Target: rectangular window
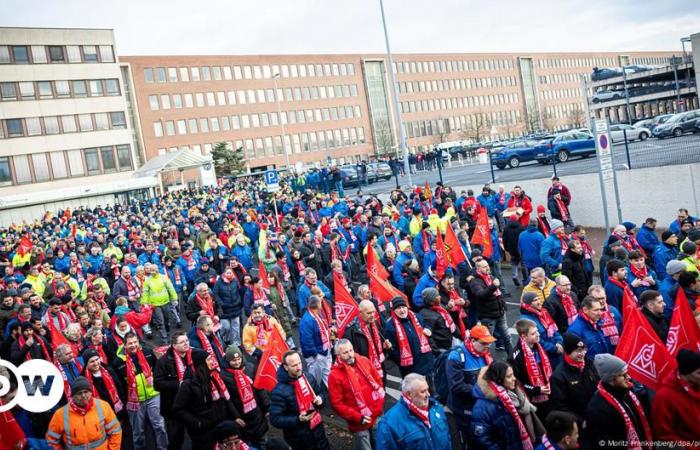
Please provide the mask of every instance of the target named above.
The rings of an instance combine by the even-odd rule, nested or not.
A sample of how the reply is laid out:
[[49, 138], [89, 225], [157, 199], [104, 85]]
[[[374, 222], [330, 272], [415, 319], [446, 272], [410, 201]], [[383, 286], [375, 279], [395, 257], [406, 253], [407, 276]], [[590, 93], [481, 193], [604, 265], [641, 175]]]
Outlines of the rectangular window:
[[47, 63], [47, 59], [46, 50], [44, 46], [34, 45], [32, 47], [31, 45], [32, 60], [34, 64]]
[[90, 95], [93, 97], [102, 96], [103, 94], [103, 88], [101, 80], [91, 80], [89, 81], [90, 85]]
[[80, 131], [91, 131], [95, 128], [93, 128], [93, 123], [92, 118], [90, 114], [80, 114], [79, 116], [78, 114], [78, 118], [80, 129]]
[[133, 166], [132, 164], [130, 146], [128, 145], [119, 145], [116, 147], [117, 153], [117, 157], [120, 171], [124, 171], [133, 170]]
[[155, 122], [153, 123], [154, 129], [154, 133], [156, 137], [162, 137], [163, 135], [163, 130], [162, 123], [160, 122]]
[[196, 103], [197, 107], [203, 107], [205, 106], [204, 101], [204, 93], [196, 93], [195, 96]]
[[183, 119], [177, 121], [177, 131], [179, 135], [183, 135], [187, 134], [187, 132], [186, 121]]
[[200, 118], [200, 129], [202, 133], [208, 133], [209, 131], [209, 126], [208, 119], [206, 118]]
[[188, 121], [189, 129], [191, 134], [195, 134], [198, 133], [197, 119], [189, 119]]
[[30, 171], [29, 160], [28, 155], [18, 155], [13, 157], [14, 171], [17, 184], [21, 184], [28, 183], [32, 182], [31, 169]]
[[100, 168], [99, 157], [98, 152], [96, 148], [89, 149], [85, 149], [84, 152], [85, 159], [87, 170], [87, 175], [96, 175], [100, 174]]
[[43, 99], [53, 98], [53, 94], [51, 82], [49, 81], [40, 81], [38, 82], [39, 96], [42, 100]]
[[31, 118], [26, 118], [25, 121], [26, 135], [31, 136], [42, 135], [41, 123], [40, 118], [36, 117]]
[[265, 152], [267, 156], [274, 156], [274, 150], [272, 141], [272, 137], [265, 137], [264, 140]]
[[47, 162], [46, 153], [36, 153], [31, 155], [33, 165], [35, 180], [36, 182], [40, 182], [49, 181], [50, 177], [49, 167]]
[[198, 67], [192, 67], [191, 70], [191, 77], [192, 81], [200, 81], [200, 72]]
[[219, 66], [214, 66], [212, 67], [212, 71], [213, 79], [216, 81], [220, 81], [222, 78], [221, 71], [221, 67]]
[[206, 93], [207, 105], [210, 106], [214, 106], [216, 105], [215, 101], [215, 97], [213, 92], [208, 92]]
[[256, 128], [260, 126], [259, 116], [256, 114], [252, 114], [251, 117], [251, 122], [253, 127]]
[[172, 67], [168, 67], [167, 69], [168, 79], [169, 82], [177, 82], [178, 80], [177, 68]]
[[106, 147], [100, 147], [100, 153], [102, 161], [102, 165], [105, 173], [112, 173], [117, 171], [116, 160], [114, 152], [114, 147], [110, 146]]
[[161, 101], [161, 107], [163, 110], [167, 110], [171, 108], [170, 102], [170, 98], [168, 94], [162, 94], [160, 99]]
[[144, 68], [144, 72], [145, 82], [148, 83], [152, 83], [154, 82], [154, 78], [153, 69], [151, 68]]
[[219, 132], [220, 130], [219, 121], [217, 117], [213, 117], [211, 118], [210, 119], [211, 127], [211, 131], [214, 132]]
[[50, 135], [54, 135], [60, 133], [59, 125], [57, 116], [49, 116], [44, 118], [44, 126], [45, 134]]
[[175, 125], [173, 121], [166, 121], [165, 124], [165, 130], [167, 135], [170, 136], [174, 136], [175, 134]]
[[211, 79], [211, 74], [210, 67], [208, 66], [204, 66], [202, 67], [201, 68], [202, 80], [205, 81], [210, 81]]
[[223, 72], [225, 81], [226, 80], [230, 80], [232, 79], [232, 75], [231, 68], [230, 66], [223, 66]]
[[63, 152], [50, 152], [49, 157], [52, 168], [53, 179], [60, 179], [68, 177], [68, 173], [65, 158]]
[[110, 112], [110, 118], [111, 124], [113, 129], [126, 129], [127, 126], [125, 117], [125, 113], [122, 111]]
[[[82, 58], [79, 46], [72, 45], [72, 46], [68, 45], [70, 46], [66, 46], [67, 59], [69, 63], [82, 63]], [[44, 60], [46, 59], [45, 52], [44, 54]]]
[[34, 86], [33, 82], [20, 82], [19, 85], [19, 89], [21, 98], [26, 100], [27, 99], [34, 99], [35, 97], [35, 93]]
[[248, 115], [242, 115], [241, 118], [242, 126], [245, 130], [246, 129], [250, 128], [250, 120]]
[[83, 163], [82, 154], [81, 150], [71, 150], [67, 152], [70, 171], [70, 175], [73, 177], [80, 176], [84, 176], [84, 170]]
[[0, 93], [3, 101], [12, 100], [17, 100], [17, 92], [15, 83], [11, 82], [4, 82], [0, 84]]
[[4, 45], [0, 45], [0, 64], [8, 64], [11, 62], [9, 50], [8, 46]]
[[84, 45], [83, 48], [83, 53], [85, 62], [90, 63], [94, 63], [98, 62], [98, 56], [96, 46], [92, 45]]
[[87, 96], [87, 89], [86, 82], [83, 80], [75, 80], [73, 81], [72, 82], [72, 88], [74, 96], [78, 98]]
[[29, 64], [29, 59], [28, 48], [25, 46], [12, 46], [12, 52], [15, 64]]
[[187, 108], [192, 108], [193, 106], [193, 98], [192, 94], [187, 93], [189, 94], [184, 94], [185, 106]]
[[228, 116], [222, 116], [220, 119], [221, 128], [223, 131], [227, 131], [230, 130], [230, 121]]
[[187, 67], [180, 67], [179, 70], [179, 76], [181, 81], [185, 82], [189, 82], [189, 71]]
[[298, 134], [294, 134], [292, 137], [294, 150], [295, 153], [301, 153], [301, 151], [300, 138]]
[[234, 130], [237, 130], [241, 128], [240, 120], [239, 116], [235, 115], [234, 114], [231, 118], [232, 126]]
[[182, 98], [180, 94], [173, 94], [172, 97], [173, 105], [175, 109], [181, 109], [182, 107]]
[[149, 102], [150, 108], [152, 111], [156, 111], [159, 109], [158, 96], [156, 95], [149, 95]]
[[22, 123], [22, 119], [7, 119], [6, 124], [8, 135], [8, 137], [16, 137], [23, 136], [24, 134]]
[[61, 116], [61, 124], [63, 131], [63, 133], [69, 133], [76, 132], [77, 128], [76, 124], [75, 117], [74, 115], [63, 115], [65, 116]]
[[64, 50], [62, 46], [48, 46], [50, 62], [55, 63], [61, 63], [65, 62]]
[[111, 63], [115, 62], [112, 46], [108, 45], [100, 45], [99, 48], [100, 58], [102, 63]]
[[65, 80], [56, 80], [55, 83], [56, 96], [59, 98], [65, 98], [70, 97], [71, 94], [69, 81]]
[[225, 92], [221, 91], [220, 91], [216, 93], [217, 97], [217, 102], [219, 106], [225, 106], [226, 104], [226, 96]]
[[309, 137], [308, 133], [302, 133], [301, 138], [302, 136], [302, 142], [303, 152], [309, 152], [310, 150], [309, 141]]
[[111, 96], [118, 96], [120, 93], [118, 79], [107, 79], [105, 80], [106, 90], [106, 95]]
[[156, 81], [159, 83], [164, 83], [166, 80], [166, 72], [165, 68], [161, 67], [157, 67], [156, 70]]
[[0, 186], [12, 185], [12, 180], [10, 168], [9, 157], [0, 157]]

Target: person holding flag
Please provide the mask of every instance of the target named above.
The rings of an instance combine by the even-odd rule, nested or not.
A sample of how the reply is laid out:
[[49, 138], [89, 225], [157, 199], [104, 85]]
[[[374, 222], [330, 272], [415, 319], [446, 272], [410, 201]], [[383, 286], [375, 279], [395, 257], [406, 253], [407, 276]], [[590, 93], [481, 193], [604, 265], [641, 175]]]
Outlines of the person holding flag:
[[391, 343], [390, 356], [393, 361], [399, 368], [402, 378], [411, 373], [417, 373], [427, 377], [431, 375], [434, 359], [429, 340], [432, 333], [429, 329], [423, 328], [422, 318], [409, 310], [406, 301], [403, 297], [395, 297], [392, 301], [392, 313], [385, 326], [385, 335]]
[[243, 348], [248, 355], [259, 358], [265, 348], [268, 345], [273, 328], [276, 328], [281, 336], [286, 339], [285, 333], [279, 322], [273, 317], [267, 314], [263, 303], [254, 303], [251, 309], [251, 314], [243, 330], [242, 335]]

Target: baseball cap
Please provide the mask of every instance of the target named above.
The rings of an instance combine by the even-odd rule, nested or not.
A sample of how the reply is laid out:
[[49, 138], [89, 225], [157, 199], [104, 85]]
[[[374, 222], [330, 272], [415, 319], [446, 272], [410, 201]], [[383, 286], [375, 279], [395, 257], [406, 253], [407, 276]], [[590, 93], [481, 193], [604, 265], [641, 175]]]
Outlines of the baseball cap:
[[485, 343], [492, 343], [496, 340], [490, 333], [487, 327], [483, 325], [477, 325], [472, 327], [470, 331], [470, 338], [478, 340]]

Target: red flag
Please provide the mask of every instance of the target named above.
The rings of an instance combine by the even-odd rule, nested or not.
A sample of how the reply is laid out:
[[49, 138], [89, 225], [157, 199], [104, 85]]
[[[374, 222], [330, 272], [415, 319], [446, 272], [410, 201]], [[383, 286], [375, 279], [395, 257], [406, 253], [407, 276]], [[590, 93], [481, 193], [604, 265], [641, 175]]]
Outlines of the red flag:
[[638, 310], [638, 303], [631, 289], [627, 286], [623, 291], [622, 312], [623, 320], [623, 324], [626, 324], [627, 319], [630, 315], [630, 311], [634, 311]]
[[667, 339], [666, 346], [670, 354], [675, 357], [681, 348], [685, 348], [694, 351], [700, 351], [700, 330], [695, 320], [686, 296], [682, 288], [679, 287], [675, 302], [674, 308]]
[[424, 195], [426, 200], [431, 200], [433, 196], [431, 191], [430, 186], [427, 180], [425, 181], [424, 190]]
[[53, 319], [49, 316], [47, 323], [47, 327], [50, 334], [52, 347], [55, 351], [60, 345], [66, 344], [71, 345], [67, 339], [60, 330], [57, 330], [53, 323]]
[[668, 374], [676, 370], [676, 362], [658, 336], [651, 327], [647, 319], [643, 317], [638, 308], [630, 309], [615, 355], [627, 362], [630, 375], [637, 381], [653, 390], [657, 391], [661, 384]]
[[334, 298], [335, 304], [334, 306], [336, 318], [337, 330], [338, 339], [342, 337], [347, 326], [353, 320], [359, 316], [359, 309], [356, 302], [337, 276], [334, 276]]
[[33, 247], [33, 243], [27, 234], [20, 239], [18, 250], [18, 255], [23, 256], [29, 252]]
[[463, 262], [467, 262], [467, 258], [457, 237], [452, 227], [449, 224], [446, 228], [446, 230], [444, 242], [444, 246], [448, 257], [452, 266], [456, 269], [458, 264]]
[[[11, 411], [6, 411], [4, 412], [0, 412], [0, 450], [14, 450], [19, 448], [23, 448], [26, 443], [25, 435]], [[0, 399], [0, 407], [4, 404]]]
[[276, 327], [272, 327], [268, 343], [262, 354], [253, 385], [257, 389], [264, 389], [271, 392], [277, 384], [277, 369], [282, 363], [282, 358], [285, 352], [290, 349]]
[[71, 227], [71, 236], [74, 237], [76, 236], [77, 231], [77, 227], [76, 223], [73, 223]]
[[369, 278], [370, 272], [378, 276], [383, 280], [387, 280], [389, 278], [389, 274], [379, 260], [372, 246], [368, 245], [367, 250], [366, 264]]
[[440, 227], [439, 225], [437, 230], [436, 253], [436, 274], [438, 279], [442, 279], [446, 271], [449, 266], [448, 256], [445, 247]]
[[263, 285], [264, 288], [270, 289], [270, 285], [265, 267], [261, 259], [259, 261], [259, 278], [261, 278]]
[[387, 281], [373, 274], [369, 274], [370, 282], [370, 289], [376, 298], [380, 301], [385, 302], [389, 302], [396, 297], [401, 297], [408, 302], [407, 296], [401, 291]]
[[492, 242], [487, 214], [485, 208], [481, 208], [477, 219], [476, 228], [471, 239], [471, 243], [477, 245], [481, 245], [483, 249], [482, 254], [484, 258], [489, 258], [493, 253]]

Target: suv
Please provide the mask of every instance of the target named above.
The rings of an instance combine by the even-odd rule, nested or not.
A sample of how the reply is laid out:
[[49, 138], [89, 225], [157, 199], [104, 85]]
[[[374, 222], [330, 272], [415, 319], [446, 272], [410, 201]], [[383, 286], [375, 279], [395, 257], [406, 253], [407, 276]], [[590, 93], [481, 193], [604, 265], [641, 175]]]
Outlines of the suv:
[[382, 162], [373, 162], [367, 164], [368, 172], [368, 182], [377, 182], [381, 179], [386, 180], [390, 180], [393, 174], [391, 168], [388, 163]]
[[661, 139], [667, 137], [679, 137], [687, 132], [691, 132], [695, 133], [697, 130], [695, 126], [696, 120], [700, 118], [700, 110], [695, 110], [677, 114], [670, 118], [666, 122], [655, 127], [653, 131], [654, 136]]
[[535, 159], [541, 162], [548, 162], [555, 158], [560, 163], [568, 161], [573, 156], [577, 156], [588, 157], [596, 154], [595, 138], [590, 134], [582, 131], [572, 130], [558, 135], [550, 142], [545, 141], [537, 146]]
[[647, 128], [635, 125], [634, 127], [626, 124], [616, 124], [609, 127], [609, 132], [612, 142], [624, 142], [625, 138], [625, 134], [628, 141], [637, 140], [645, 141], [651, 134], [651, 131]]
[[625, 97], [624, 91], [611, 91], [605, 90], [603, 91], [599, 91], [595, 93], [592, 97], [592, 103], [596, 103], [614, 100], [621, 99]]
[[534, 140], [525, 140], [511, 143], [501, 148], [497, 147], [491, 151], [491, 163], [500, 169], [505, 169], [506, 165], [512, 168], [517, 168], [523, 162], [535, 161], [536, 149], [538, 145], [538, 142]]

